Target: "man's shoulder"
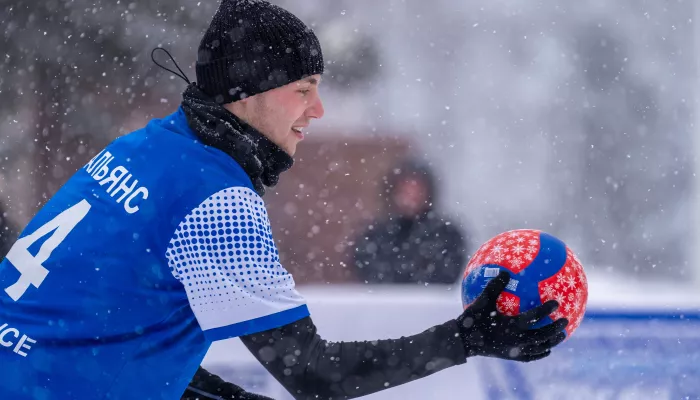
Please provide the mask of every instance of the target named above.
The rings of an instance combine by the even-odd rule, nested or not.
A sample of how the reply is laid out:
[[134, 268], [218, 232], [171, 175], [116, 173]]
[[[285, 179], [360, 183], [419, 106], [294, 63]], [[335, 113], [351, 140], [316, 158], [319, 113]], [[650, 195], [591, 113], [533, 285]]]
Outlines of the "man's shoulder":
[[189, 127], [182, 109], [163, 118], [153, 119], [144, 127], [134, 131], [115, 140], [106, 150], [121, 153], [133, 164], [154, 175], [159, 182], [169, 188], [186, 190], [191, 194], [213, 192], [228, 187], [237, 186], [252, 187], [252, 183], [242, 167], [230, 156], [222, 151], [203, 144]]
[[229, 155], [201, 143], [182, 126], [182, 120], [169, 123], [170, 117], [158, 120], [152, 120], [147, 126], [116, 139], [90, 160], [70, 183], [71, 190], [81, 190], [100, 195], [106, 194], [120, 203], [129, 205], [128, 211], [134, 210], [134, 201], [126, 203], [124, 196], [135, 196], [143, 206], [160, 212], [147, 214], [164, 216], [168, 221], [182, 217], [214, 194], [227, 188], [236, 187], [253, 189], [252, 182], [240, 165]]

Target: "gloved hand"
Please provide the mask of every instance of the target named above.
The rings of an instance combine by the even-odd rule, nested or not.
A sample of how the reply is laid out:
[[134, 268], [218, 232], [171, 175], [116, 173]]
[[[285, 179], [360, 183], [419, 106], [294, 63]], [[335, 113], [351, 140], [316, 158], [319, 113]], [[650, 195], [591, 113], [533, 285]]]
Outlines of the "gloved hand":
[[231, 400], [275, 400], [268, 397], [248, 392], [238, 386], [228, 382], [200, 367], [196, 373], [180, 400], [208, 400], [212, 399]]
[[531, 329], [532, 325], [540, 321], [556, 310], [558, 303], [554, 300], [549, 301], [537, 307], [515, 316], [507, 316], [497, 311], [497, 299], [510, 280], [509, 272], [501, 271], [498, 276], [490, 281], [477, 299], [469, 306], [457, 320], [461, 337], [468, 357], [477, 356], [493, 357], [524, 362], [535, 361], [548, 356], [553, 348], [565, 339], [564, 329], [569, 321], [563, 318], [541, 328]]

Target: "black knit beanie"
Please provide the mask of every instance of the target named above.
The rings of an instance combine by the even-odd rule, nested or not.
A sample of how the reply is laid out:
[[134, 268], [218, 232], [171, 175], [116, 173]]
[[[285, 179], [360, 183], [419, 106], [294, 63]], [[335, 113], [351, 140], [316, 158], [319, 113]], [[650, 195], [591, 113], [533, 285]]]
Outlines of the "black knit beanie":
[[261, 0], [223, 0], [199, 46], [196, 68], [197, 84], [203, 92], [210, 96], [219, 104], [233, 102], [317, 74], [322, 74], [324, 70], [323, 56], [319, 42], [313, 31], [294, 15], [280, 7]]

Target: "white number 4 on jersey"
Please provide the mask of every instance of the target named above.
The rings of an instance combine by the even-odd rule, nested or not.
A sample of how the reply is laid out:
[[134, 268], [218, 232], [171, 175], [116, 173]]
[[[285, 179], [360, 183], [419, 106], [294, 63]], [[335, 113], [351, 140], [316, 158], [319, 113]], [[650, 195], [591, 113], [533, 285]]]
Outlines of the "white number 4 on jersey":
[[[14, 301], [18, 301], [25, 293], [31, 284], [38, 289], [49, 272], [43, 265], [48, 259], [52, 253], [75, 227], [87, 214], [91, 206], [85, 199], [64, 211], [29, 235], [17, 240], [5, 258], [22, 274], [17, 282], [4, 290]], [[27, 251], [31, 245], [49, 233], [53, 233], [42, 245], [35, 257]]]

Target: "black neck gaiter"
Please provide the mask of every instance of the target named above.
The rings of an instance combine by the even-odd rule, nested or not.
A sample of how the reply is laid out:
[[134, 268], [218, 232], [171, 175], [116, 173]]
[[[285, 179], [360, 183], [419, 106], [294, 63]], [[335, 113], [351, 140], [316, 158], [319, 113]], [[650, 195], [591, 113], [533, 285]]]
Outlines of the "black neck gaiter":
[[195, 133], [200, 141], [206, 145], [222, 150], [238, 162], [252, 181], [255, 191], [262, 197], [265, 192], [265, 187], [274, 187], [278, 182], [280, 174], [290, 168], [293, 164], [293, 158], [255, 129], [238, 118], [222, 106], [204, 94], [193, 82], [188, 87], [183, 94], [182, 106], [187, 118], [189, 126]]

